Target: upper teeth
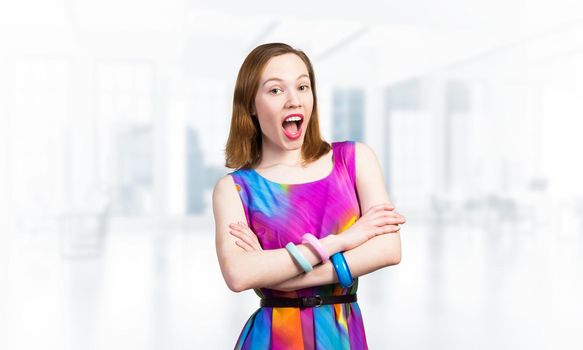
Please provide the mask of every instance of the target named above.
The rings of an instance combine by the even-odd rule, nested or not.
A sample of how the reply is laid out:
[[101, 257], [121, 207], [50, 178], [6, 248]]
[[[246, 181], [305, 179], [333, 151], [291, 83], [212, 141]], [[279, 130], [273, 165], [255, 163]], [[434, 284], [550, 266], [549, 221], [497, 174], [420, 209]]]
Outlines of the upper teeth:
[[300, 121], [301, 119], [301, 118], [297, 116], [293, 116], [288, 118], [287, 119], [286, 117], [285, 122]]

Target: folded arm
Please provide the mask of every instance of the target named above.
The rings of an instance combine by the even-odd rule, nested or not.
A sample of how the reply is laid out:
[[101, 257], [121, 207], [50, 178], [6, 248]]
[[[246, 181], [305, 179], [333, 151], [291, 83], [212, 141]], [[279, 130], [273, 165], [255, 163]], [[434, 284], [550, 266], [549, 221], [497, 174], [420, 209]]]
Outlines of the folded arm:
[[[239, 291], [251, 288], [269, 288], [281, 290], [292, 290], [338, 282], [332, 263], [318, 264], [320, 260], [314, 252], [304, 245], [297, 246], [312, 264], [317, 265], [312, 272], [306, 274], [298, 267], [285, 249], [278, 249], [265, 251], [253, 247], [260, 247], [258, 243], [254, 244], [248, 238], [254, 234], [248, 230], [247, 244], [225, 233], [227, 224], [245, 220], [242, 205], [237, 193], [232, 191], [234, 184], [225, 177], [223, 187], [218, 182], [213, 197], [213, 205], [217, 227], [217, 250], [222, 272], [231, 290]], [[399, 231], [395, 233], [383, 234], [372, 238], [355, 248], [345, 251], [344, 255], [354, 278], [358, 277], [388, 266], [398, 264], [401, 259], [401, 245]], [[390, 203], [377, 157], [369, 147], [360, 143], [356, 143], [356, 185], [360, 206], [363, 213], [372, 207], [382, 203]], [[330, 254], [344, 250], [343, 245], [336, 235], [331, 235], [320, 240]], [[231, 208], [221, 207], [223, 202], [230, 203]], [[240, 230], [235, 236], [246, 238]], [[233, 197], [226, 201], [220, 198], [229, 196]], [[232, 219], [225, 217], [227, 212]], [[237, 215], [243, 219], [235, 219]]]
[[[401, 249], [400, 232], [376, 236], [359, 246], [343, 253], [353, 277], [358, 277], [372, 272], [384, 267], [398, 264], [401, 259]], [[356, 185], [361, 212], [365, 212], [371, 207], [380, 203], [391, 203], [386, 187], [379, 162], [373, 150], [365, 144], [357, 142], [355, 146], [356, 178]], [[338, 282], [332, 263], [319, 264], [311, 273], [297, 275], [281, 283], [273, 285], [269, 288], [287, 291], [316, 286], [330, 284]]]
[[[215, 186], [213, 193], [213, 209], [216, 231], [216, 249], [222, 274], [229, 288], [236, 292], [254, 288], [262, 288], [270, 285], [274, 285], [290, 279], [303, 273], [302, 269], [295, 262], [285, 248], [270, 250], [264, 250], [246, 251], [236, 244], [236, 237], [230, 234], [229, 224], [238, 222], [246, 221], [243, 206], [238, 194], [232, 177], [228, 175], [219, 180]], [[342, 242], [338, 237], [331, 235], [321, 240], [322, 245], [331, 253], [335, 253], [344, 249]], [[303, 244], [297, 246], [300, 251], [313, 266], [319, 263], [321, 259], [310, 248]]]

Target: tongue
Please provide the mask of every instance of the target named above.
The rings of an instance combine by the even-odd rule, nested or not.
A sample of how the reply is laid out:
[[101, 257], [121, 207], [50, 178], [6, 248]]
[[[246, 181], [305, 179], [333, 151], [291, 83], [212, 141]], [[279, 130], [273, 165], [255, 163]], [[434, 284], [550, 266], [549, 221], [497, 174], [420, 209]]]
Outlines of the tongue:
[[298, 129], [296, 122], [285, 122], [283, 125], [284, 129], [289, 133], [293, 134], [297, 133]]

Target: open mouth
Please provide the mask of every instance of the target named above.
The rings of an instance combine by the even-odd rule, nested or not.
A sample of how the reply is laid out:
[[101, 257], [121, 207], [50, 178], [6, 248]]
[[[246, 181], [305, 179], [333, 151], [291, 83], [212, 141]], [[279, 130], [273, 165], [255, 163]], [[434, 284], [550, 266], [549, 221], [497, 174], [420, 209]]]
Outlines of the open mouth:
[[290, 121], [284, 121], [282, 124], [283, 129], [285, 130], [287, 134], [293, 135], [297, 134], [300, 130], [303, 122], [303, 118], [297, 117], [292, 117]]

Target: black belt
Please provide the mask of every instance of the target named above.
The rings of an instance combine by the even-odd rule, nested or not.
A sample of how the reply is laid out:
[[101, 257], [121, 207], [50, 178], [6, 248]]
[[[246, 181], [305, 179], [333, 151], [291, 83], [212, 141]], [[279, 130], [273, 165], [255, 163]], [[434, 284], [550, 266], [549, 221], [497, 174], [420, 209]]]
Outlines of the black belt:
[[312, 307], [318, 307], [322, 305], [357, 302], [357, 294], [352, 294], [350, 295], [328, 296], [319, 296], [319, 295], [296, 298], [281, 298], [277, 297], [263, 298], [260, 301], [260, 307], [297, 307], [301, 308]]

